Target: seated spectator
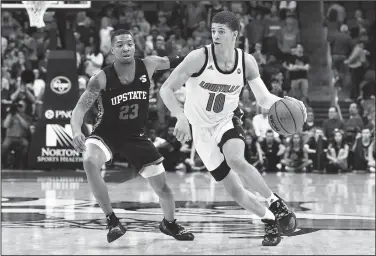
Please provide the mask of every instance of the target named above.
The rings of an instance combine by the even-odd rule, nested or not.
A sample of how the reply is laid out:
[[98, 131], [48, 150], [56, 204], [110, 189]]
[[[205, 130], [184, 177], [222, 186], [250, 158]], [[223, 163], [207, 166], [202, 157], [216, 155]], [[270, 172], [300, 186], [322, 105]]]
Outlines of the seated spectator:
[[304, 50], [302, 45], [298, 44], [294, 55], [292, 55], [288, 61], [286, 66], [289, 71], [289, 77], [291, 81], [291, 96], [302, 101], [307, 107], [308, 105], [308, 71], [310, 68], [308, 57], [304, 54]]
[[198, 27], [194, 30], [192, 35], [193, 35], [194, 39], [196, 37], [200, 37], [204, 40], [208, 39], [206, 38], [211, 38], [211, 32], [207, 27], [205, 20], [201, 20], [199, 23]]
[[26, 70], [30, 70], [32, 69], [32, 65], [30, 61], [25, 56], [24, 52], [20, 51], [18, 51], [17, 57], [17, 61], [12, 65], [11, 70], [11, 76], [13, 77], [17, 77], [21, 76], [21, 73]]
[[134, 25], [135, 24], [137, 24], [140, 28], [140, 34], [145, 37], [149, 35], [151, 27], [149, 22], [145, 19], [144, 12], [143, 10], [138, 10], [136, 16]]
[[351, 103], [349, 107], [349, 115], [350, 113], [349, 119], [344, 122], [345, 124], [345, 141], [351, 148], [355, 140], [356, 135], [364, 128], [363, 118], [359, 115], [359, 111], [358, 106], [356, 103]]
[[188, 39], [187, 37], [187, 41], [185, 45], [182, 50], [183, 57], [184, 56], [188, 55], [188, 53], [195, 49], [195, 43], [193, 39], [194, 38], [189, 37]]
[[38, 67], [38, 63], [37, 50], [36, 40], [28, 34], [26, 32], [24, 35], [23, 46], [26, 48], [24, 48], [27, 58], [30, 62], [32, 70]]
[[144, 58], [145, 41], [145, 39], [143, 35], [141, 34], [140, 27], [137, 25], [133, 25], [132, 28], [132, 32], [135, 45], [135, 57], [138, 58]]
[[263, 170], [267, 172], [276, 172], [280, 170], [277, 166], [280, 162], [281, 158], [285, 153], [286, 149], [284, 145], [279, 141], [275, 140], [273, 131], [271, 130], [267, 130], [265, 139], [259, 143], [256, 144], [258, 153], [259, 161], [260, 165], [261, 165]]
[[163, 57], [164, 56], [168, 56], [168, 54], [166, 50], [165, 38], [163, 36], [159, 35], [158, 34], [156, 42], [154, 46], [154, 48], [156, 51], [158, 55], [159, 56]]
[[45, 82], [44, 80], [40, 78], [40, 73], [38, 69], [34, 69], [33, 71], [35, 79], [33, 84], [32, 87], [32, 91], [34, 92], [35, 100], [35, 114], [38, 120], [39, 119], [42, 117], [43, 103], [43, 97], [45, 90]]
[[339, 129], [344, 130], [345, 126], [343, 121], [340, 118], [339, 120], [338, 113], [336, 107], [330, 107], [328, 111], [328, 114], [329, 118], [325, 120], [324, 119], [323, 125], [322, 125], [325, 137], [329, 139], [330, 141], [332, 138], [333, 132], [335, 129]]
[[283, 98], [284, 96], [284, 92], [282, 87], [282, 83], [278, 80], [274, 78], [273, 78], [271, 82], [271, 88], [270, 92], [275, 95]]
[[371, 132], [369, 128], [368, 127], [363, 129], [362, 128], [361, 137], [357, 138], [352, 148], [353, 154], [353, 170], [366, 170], [370, 171], [370, 168], [375, 168], [375, 160], [373, 156], [373, 142], [371, 138]]
[[167, 148], [169, 147], [169, 143], [164, 139], [158, 136], [155, 129], [150, 129], [148, 135], [153, 144], [158, 150], [162, 150]]
[[109, 54], [110, 54], [112, 44], [111, 43], [111, 31], [115, 30], [114, 29], [111, 25], [111, 21], [109, 18], [105, 17], [104, 16], [101, 20], [101, 27], [99, 32], [100, 40], [100, 50], [103, 55], [106, 56]]
[[4, 37], [2, 35], [1, 40], [1, 55], [3, 59], [3, 57], [5, 52], [8, 46], [8, 40]]
[[270, 10], [270, 14], [265, 15], [265, 28], [264, 45], [264, 49], [269, 53], [276, 55], [278, 54], [277, 34], [281, 29], [283, 25], [283, 22], [280, 17], [278, 13], [278, 9], [276, 4], [274, 2]]
[[[260, 141], [266, 137], [266, 131], [271, 130], [272, 130], [268, 120], [268, 114], [269, 110], [267, 109], [261, 108], [261, 113], [255, 116], [254, 115], [253, 121], [252, 121], [255, 133], [259, 140]], [[279, 134], [278, 133], [273, 131], [274, 135], [275, 138], [279, 138]]]
[[95, 75], [100, 72], [104, 61], [104, 57], [99, 48], [99, 42], [96, 42], [95, 40], [95, 47], [93, 51], [90, 51], [86, 54], [85, 59], [85, 73], [89, 78]]
[[297, 21], [294, 16], [290, 16], [286, 18], [285, 24], [277, 34], [277, 39], [278, 47], [281, 53], [280, 59], [284, 61], [286, 61], [289, 57], [291, 53], [291, 49], [292, 49], [297, 46], [296, 45], [300, 43], [300, 32], [297, 25]]
[[305, 146], [307, 149], [309, 157], [313, 164], [313, 169], [316, 170], [322, 171], [325, 167], [326, 155], [325, 153], [328, 146], [328, 142], [321, 128], [316, 128], [315, 127], [313, 136], [309, 137], [309, 138]]
[[21, 73], [21, 76], [17, 78], [15, 89], [17, 89], [15, 91], [11, 92], [10, 99], [13, 102], [17, 102], [23, 99], [26, 103], [26, 108], [25, 113], [31, 117], [34, 113], [33, 107], [36, 99], [35, 98], [34, 93], [32, 89], [35, 77], [34, 76], [33, 72], [30, 70], [26, 70]]
[[167, 23], [167, 18], [165, 14], [164, 13], [160, 13], [158, 19], [159, 22], [158, 23], [157, 27], [159, 31], [159, 34], [165, 38], [171, 33], [171, 29], [169, 25]]
[[327, 149], [326, 155], [329, 162], [327, 163], [326, 170], [327, 173], [331, 173], [342, 172], [347, 171], [348, 167], [348, 163], [347, 160], [349, 151], [349, 147], [345, 142], [344, 138], [343, 137], [343, 131], [338, 129], [335, 129], [333, 133], [334, 137], [334, 141], [330, 143]]
[[255, 19], [249, 22], [246, 26], [244, 30], [245, 42], [245, 52], [251, 53], [254, 52], [256, 43], [262, 43], [265, 32], [265, 24], [263, 20], [263, 16], [262, 13], [258, 12]]
[[221, 2], [217, 0], [211, 0], [211, 4], [208, 9], [208, 13], [207, 18], [208, 18], [207, 22], [207, 26], [210, 30], [211, 28], [211, 22], [214, 16], [218, 13], [225, 10]]
[[292, 137], [292, 139], [290, 139], [289, 144], [286, 151], [284, 155], [284, 159], [281, 160], [281, 164], [284, 165], [286, 171], [291, 172], [304, 172], [309, 171], [311, 170], [312, 160], [309, 159], [308, 155], [308, 151], [306, 147], [304, 147], [304, 143], [303, 138], [301, 134], [296, 133]]
[[257, 152], [257, 147], [256, 145], [258, 144], [257, 139], [257, 137], [253, 136], [249, 133], [247, 133], [245, 137], [245, 152], [244, 156], [245, 158], [250, 164], [255, 165], [256, 165], [258, 161]]
[[4, 11], [2, 14], [1, 26], [2, 30], [1, 32], [2, 36], [7, 37], [14, 31], [21, 27], [21, 26], [17, 20], [13, 18], [11, 13], [7, 11]]
[[196, 37], [194, 37], [194, 49], [198, 49], [205, 45], [205, 41], [201, 38], [203, 37], [198, 36]]
[[170, 35], [169, 39], [166, 44], [166, 48], [167, 52], [171, 53], [171, 56], [177, 56], [177, 55], [181, 56], [185, 56], [189, 53], [185, 54], [182, 52], [183, 48], [186, 44], [186, 41], [182, 38], [181, 31], [179, 27], [176, 26], [172, 28], [173, 34]]
[[304, 137], [309, 138], [313, 136], [314, 136], [314, 129], [315, 125], [314, 116], [314, 112], [312, 108], [310, 107], [308, 108], [307, 109], [307, 119], [305, 123], [303, 125], [303, 129], [302, 131], [307, 135]]
[[[183, 162], [184, 158], [184, 154], [181, 151], [182, 145], [176, 138], [173, 134], [174, 130], [174, 125], [170, 124], [168, 127], [166, 136], [165, 137], [166, 140], [169, 145], [164, 155], [163, 155], [165, 159], [163, 163], [164, 166], [167, 171], [175, 171], [179, 165]], [[176, 123], [176, 118], [175, 121]]]
[[[255, 47], [254, 52], [252, 54], [256, 61], [260, 69], [262, 68], [262, 66], [266, 64], [266, 55], [262, 53], [262, 44], [260, 43], [256, 43], [254, 47]], [[262, 73], [262, 70], [259, 72]]]
[[186, 7], [185, 10], [184, 17], [180, 17], [186, 20], [185, 24], [186, 34], [185, 32], [186, 37], [192, 37], [193, 32], [198, 26], [198, 22], [207, 18], [207, 12], [205, 7], [204, 4], [198, 1], [191, 1], [193, 2], [188, 2]]
[[17, 158], [16, 162], [17, 164], [16, 168], [23, 169], [26, 165], [26, 157], [28, 150], [29, 141], [28, 140], [29, 134], [29, 130], [31, 126], [32, 122], [32, 118], [28, 115], [25, 112], [27, 104], [24, 100], [20, 100], [11, 105], [7, 110], [7, 115], [3, 123], [3, 127], [6, 128], [6, 134], [4, 140], [2, 144], [2, 153], [1, 153], [3, 164], [7, 166], [7, 158], [9, 153], [11, 149], [15, 150]]

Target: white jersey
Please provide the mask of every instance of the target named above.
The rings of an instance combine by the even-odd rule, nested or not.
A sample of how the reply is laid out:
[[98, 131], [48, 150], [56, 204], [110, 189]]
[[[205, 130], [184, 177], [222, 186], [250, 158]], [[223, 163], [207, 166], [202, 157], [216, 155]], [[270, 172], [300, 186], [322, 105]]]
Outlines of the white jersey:
[[244, 65], [244, 52], [240, 49], [236, 48], [237, 53], [233, 70], [229, 71], [223, 71], [219, 69], [214, 52], [214, 45], [205, 45], [206, 61], [199, 73], [192, 75], [186, 83], [186, 100], [184, 106], [184, 112], [191, 125], [198, 127], [211, 127], [217, 125], [222, 121], [232, 117], [234, 113], [233, 112], [238, 106], [240, 93], [245, 84]]

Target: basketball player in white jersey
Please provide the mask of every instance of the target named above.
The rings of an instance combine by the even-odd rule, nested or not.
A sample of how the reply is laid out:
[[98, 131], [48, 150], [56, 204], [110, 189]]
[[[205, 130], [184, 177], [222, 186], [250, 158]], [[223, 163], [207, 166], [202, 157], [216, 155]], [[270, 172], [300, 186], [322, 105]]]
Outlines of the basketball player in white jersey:
[[[268, 91], [260, 76], [257, 64], [253, 56], [235, 48], [235, 42], [241, 25], [233, 12], [223, 11], [214, 16], [212, 22], [212, 32], [213, 44], [204, 47], [190, 52], [172, 73], [161, 87], [160, 94], [166, 106], [177, 119], [174, 133], [179, 141], [184, 142], [191, 139], [189, 122], [192, 126], [192, 132], [193, 142], [198, 153], [207, 168], [215, 179], [223, 184], [226, 190], [239, 205], [259, 216], [265, 224], [265, 235], [262, 244], [266, 246], [276, 246], [281, 240], [280, 234], [293, 232], [296, 227], [296, 217], [287, 207], [283, 200], [271, 191], [256, 168], [249, 164], [244, 157], [244, 133], [241, 126], [236, 123], [237, 118], [233, 112], [238, 110], [239, 96], [244, 85], [249, 84], [259, 105], [263, 108], [268, 109], [277, 101], [281, 99]], [[243, 187], [238, 174], [242, 176], [252, 185], [254, 190], [259, 192], [267, 201], [269, 208], [260, 203], [254, 195]], [[186, 103], [182, 110], [173, 93], [186, 83]], [[305, 111], [303, 103], [295, 99], [289, 98], [300, 104]]]

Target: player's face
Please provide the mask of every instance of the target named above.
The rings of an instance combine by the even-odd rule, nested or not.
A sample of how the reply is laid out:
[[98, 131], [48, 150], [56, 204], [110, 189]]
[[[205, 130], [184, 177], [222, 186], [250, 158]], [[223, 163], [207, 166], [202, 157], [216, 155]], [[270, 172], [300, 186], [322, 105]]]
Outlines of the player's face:
[[135, 46], [134, 41], [132, 35], [126, 34], [122, 34], [124, 35], [119, 35], [115, 37], [113, 42], [111, 52], [115, 55], [115, 59], [121, 63], [127, 64], [132, 62], [134, 57], [135, 50]]
[[211, 28], [212, 35], [212, 39], [215, 46], [215, 47], [224, 48], [229, 48], [227, 47], [234, 48], [233, 44], [235, 43], [238, 32], [239, 31], [232, 31], [227, 25], [223, 24], [216, 23], [212, 23], [212, 30]]

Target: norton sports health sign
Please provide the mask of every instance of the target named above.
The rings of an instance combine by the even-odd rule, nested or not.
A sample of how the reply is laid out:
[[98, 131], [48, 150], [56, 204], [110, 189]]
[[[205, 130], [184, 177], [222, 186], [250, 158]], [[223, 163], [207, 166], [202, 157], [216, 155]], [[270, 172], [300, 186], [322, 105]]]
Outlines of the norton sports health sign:
[[75, 55], [73, 51], [67, 51], [51, 51], [49, 56], [47, 78], [45, 92], [43, 99], [43, 114], [41, 120], [38, 121], [35, 132], [33, 136], [29, 152], [29, 166], [33, 168], [44, 169], [71, 169], [82, 168], [82, 154], [75, 150], [72, 143], [73, 137], [72, 129], [70, 123], [72, 112], [79, 98], [78, 85], [78, 77], [76, 67]]

